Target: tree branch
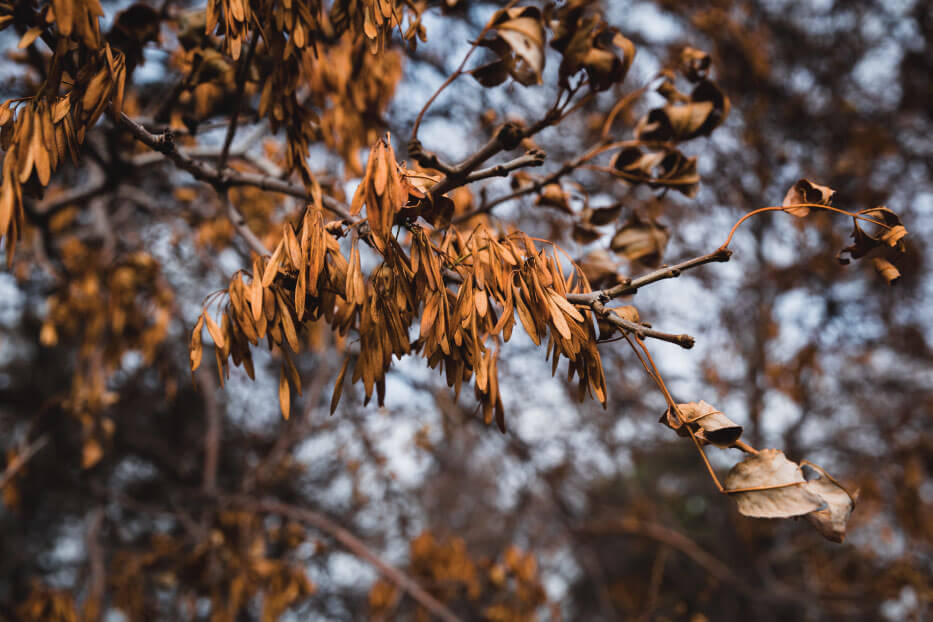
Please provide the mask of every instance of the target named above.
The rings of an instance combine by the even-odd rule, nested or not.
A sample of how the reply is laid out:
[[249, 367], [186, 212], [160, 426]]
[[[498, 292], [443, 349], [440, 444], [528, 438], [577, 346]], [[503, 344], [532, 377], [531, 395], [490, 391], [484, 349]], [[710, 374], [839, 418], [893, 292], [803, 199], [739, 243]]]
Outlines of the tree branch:
[[595, 300], [590, 305], [594, 312], [610, 323], [626, 331], [628, 331], [642, 338], [649, 337], [676, 344], [686, 349], [690, 349], [694, 346], [695, 342], [694, 338], [687, 334], [682, 334], [676, 335], [653, 330], [648, 326], [627, 320], [623, 319], [609, 308], [605, 307], [601, 301]]
[[349, 531], [325, 516], [315, 511], [274, 500], [257, 500], [241, 496], [231, 496], [222, 498], [236, 506], [246, 509], [275, 514], [309, 524], [327, 533], [353, 553], [372, 564], [383, 576], [409, 595], [432, 614], [446, 622], [458, 622], [459, 618], [444, 605], [430, 594], [408, 575], [386, 562]]
[[[221, 171], [207, 163], [195, 159], [179, 150], [170, 132], [157, 135], [151, 133], [140, 124], [121, 112], [116, 122], [129, 131], [139, 140], [154, 150], [161, 153], [179, 168], [189, 173], [200, 181], [210, 184], [220, 193], [232, 186], [253, 186], [260, 189], [295, 196], [310, 202], [313, 198], [309, 191], [305, 188], [274, 177], [229, 170]], [[349, 210], [343, 203], [332, 197], [326, 195], [322, 197], [324, 208], [344, 218], [349, 218]]]
[[475, 171], [466, 177], [465, 182], [470, 183], [491, 177], [503, 177], [515, 170], [526, 167], [537, 167], [543, 164], [545, 157], [545, 152], [538, 150], [529, 150], [526, 154], [511, 161], [484, 169]]
[[590, 305], [595, 301], [607, 302], [612, 299], [622, 296], [634, 294], [642, 287], [661, 280], [678, 277], [682, 272], [708, 263], [729, 261], [733, 251], [725, 248], [721, 248], [709, 254], [687, 260], [678, 264], [663, 267], [635, 279], [627, 279], [621, 283], [611, 288], [584, 293], [574, 294], [568, 294], [566, 297], [568, 301], [574, 304]]
[[256, 49], [260, 31], [256, 27], [252, 35], [246, 55], [242, 60], [236, 80], [236, 91], [234, 97], [234, 105], [221, 153], [217, 165], [218, 170], [223, 170], [226, 165], [230, 147], [237, 129], [237, 125], [243, 101], [243, 96], [249, 67]]
[[2, 489], [34, 455], [40, 451], [47, 443], [50, 438], [46, 435], [41, 435], [33, 441], [21, 452], [16, 455], [7, 465], [4, 471], [0, 476], [0, 489]]

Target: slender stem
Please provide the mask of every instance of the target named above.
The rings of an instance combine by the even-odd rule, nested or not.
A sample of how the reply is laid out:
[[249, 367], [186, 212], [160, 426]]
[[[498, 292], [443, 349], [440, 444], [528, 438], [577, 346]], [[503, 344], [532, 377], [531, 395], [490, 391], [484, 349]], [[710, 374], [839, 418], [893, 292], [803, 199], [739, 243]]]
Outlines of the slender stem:
[[676, 335], [657, 331], [643, 325], [622, 318], [616, 314], [610, 309], [605, 307], [601, 301], [597, 300], [590, 305], [594, 312], [612, 324], [620, 328], [624, 331], [628, 331], [639, 337], [649, 337], [676, 344], [686, 349], [694, 347], [695, 341], [692, 336], [685, 334]]
[[772, 211], [785, 211], [797, 208], [808, 208], [821, 209], [838, 213], [849, 216], [855, 219], [871, 223], [891, 230], [891, 226], [871, 218], [845, 210], [831, 206], [812, 203], [800, 203], [784, 206], [769, 206], [756, 209], [742, 216], [733, 226], [730, 230], [725, 242], [719, 247], [725, 249], [731, 241], [733, 236], [740, 225], [746, 220], [761, 213]]
[[225, 168], [231, 145], [237, 129], [238, 120], [243, 101], [243, 97], [245, 89], [246, 79], [252, 59], [256, 49], [260, 31], [257, 27], [252, 35], [246, 55], [241, 61], [238, 74], [236, 78], [236, 92], [234, 98], [234, 105], [221, 153], [217, 165], [218, 170], [222, 170]]
[[17, 453], [15, 457], [8, 463], [4, 471], [0, 476], [0, 490], [4, 487], [33, 456], [37, 453], [48, 443], [49, 439], [48, 435], [41, 435], [33, 441], [21, 452]]
[[[467, 62], [485, 36], [492, 28], [491, 19], [483, 28], [457, 68], [437, 89], [426, 102], [416, 118], [413, 126], [410, 141], [416, 141], [421, 123], [426, 112], [443, 90], [464, 73], [464, 69]], [[517, 0], [512, 0], [501, 10], [507, 10], [516, 4]]]
[[411, 577], [385, 561], [345, 528], [323, 515], [312, 510], [272, 500], [257, 500], [240, 496], [225, 497], [235, 505], [262, 512], [276, 514], [309, 524], [329, 534], [354, 554], [372, 564], [383, 576], [409, 595], [432, 614], [446, 622], [456, 622], [460, 619], [448, 608], [429, 593]]
[[668, 390], [647, 348], [641, 339], [637, 335], [633, 337], [647, 358], [648, 364], [635, 347], [630, 338], [626, 334], [626, 339], [638, 357], [640, 361], [661, 390], [668, 404], [689, 434], [707, 469], [713, 481], [720, 493], [724, 492], [724, 488], [709, 461], [695, 433], [687, 423], [687, 419], [683, 416]]
[[635, 279], [626, 279], [621, 283], [611, 288], [578, 294], [569, 294], [565, 297], [571, 303], [588, 305], [597, 300], [607, 301], [617, 297], [634, 294], [642, 287], [661, 280], [679, 277], [682, 272], [711, 262], [725, 262], [729, 260], [732, 254], [731, 249], [721, 248], [709, 254], [687, 260], [676, 265], [663, 267]]

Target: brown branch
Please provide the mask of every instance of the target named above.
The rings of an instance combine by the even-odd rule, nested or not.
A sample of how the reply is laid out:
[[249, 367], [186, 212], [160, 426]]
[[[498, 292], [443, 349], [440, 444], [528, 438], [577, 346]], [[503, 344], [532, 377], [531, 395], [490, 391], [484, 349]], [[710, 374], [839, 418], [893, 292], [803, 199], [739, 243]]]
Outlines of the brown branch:
[[[310, 201], [314, 198], [306, 188], [274, 177], [229, 170], [221, 171], [207, 163], [194, 159], [178, 149], [172, 133], [152, 134], [141, 125], [122, 112], [116, 122], [129, 131], [139, 140], [154, 150], [161, 153], [180, 169], [187, 172], [200, 181], [210, 184], [220, 193], [233, 186], [252, 186], [264, 190], [295, 196]], [[348, 207], [335, 198], [325, 195], [323, 199], [324, 208], [346, 219], [349, 215]]]
[[223, 170], [226, 165], [229, 152], [237, 127], [239, 117], [242, 106], [247, 74], [257, 45], [260, 30], [256, 28], [252, 35], [246, 55], [242, 60], [236, 80], [236, 91], [234, 97], [234, 105], [221, 153], [217, 165], [218, 170]]
[[626, 142], [606, 144], [600, 143], [576, 158], [564, 164], [558, 170], [543, 178], [513, 192], [502, 196], [485, 203], [474, 210], [456, 217], [452, 223], [458, 224], [480, 214], [487, 213], [497, 206], [525, 195], [537, 192], [549, 184], [555, 183], [565, 176], [571, 173], [590, 160], [610, 149], [620, 146], [626, 146], [630, 144], [637, 144], [641, 141], [624, 141]]
[[89, 179], [87, 183], [79, 187], [71, 189], [59, 195], [43, 200], [35, 205], [33, 212], [34, 216], [43, 219], [47, 219], [62, 209], [74, 203], [78, 203], [94, 197], [103, 192], [107, 187], [105, 175], [99, 166], [95, 164], [90, 167]]
[[569, 294], [565, 297], [570, 303], [589, 305], [598, 300], [606, 302], [617, 297], [634, 294], [642, 287], [661, 280], [679, 277], [682, 272], [708, 263], [728, 261], [732, 254], [732, 250], [721, 248], [709, 254], [687, 260], [678, 264], [663, 267], [635, 279], [627, 280], [611, 288], [578, 294]]
[[372, 564], [383, 576], [409, 595], [432, 614], [446, 622], [456, 622], [460, 619], [448, 608], [430, 594], [411, 577], [385, 561], [345, 528], [323, 515], [315, 511], [274, 500], [257, 500], [241, 496], [232, 496], [223, 498], [238, 507], [251, 510], [275, 514], [309, 524], [327, 533], [354, 554]]
[[595, 300], [590, 305], [594, 312], [607, 321], [625, 331], [628, 331], [641, 338], [649, 337], [678, 345], [683, 348], [688, 349], [692, 348], [695, 343], [694, 338], [687, 334], [670, 334], [654, 330], [647, 326], [621, 318], [609, 308], [605, 307], [601, 301]]
[[260, 255], [269, 255], [270, 253], [268, 249], [264, 244], [252, 231], [249, 227], [244, 216], [229, 197], [225, 191], [221, 196], [222, 200], [226, 205], [228, 217], [234, 227], [247, 243], [252, 250]]
[[0, 476], [0, 489], [7, 485], [29, 460], [45, 446], [49, 440], [48, 435], [42, 435], [31, 442], [23, 451], [18, 453], [7, 465], [4, 471]]
[[546, 154], [542, 151], [533, 149], [526, 152], [526, 154], [508, 162], [472, 172], [465, 179], [465, 183], [470, 183], [492, 177], [503, 177], [515, 170], [526, 167], [537, 167], [543, 164]]
[[106, 588], [106, 564], [103, 550], [100, 543], [100, 533], [105, 516], [104, 507], [98, 507], [89, 514], [85, 542], [89, 566], [89, 583], [87, 596], [84, 605], [84, 619], [97, 619], [101, 614], [104, 595]]
[[217, 387], [214, 375], [205, 368], [198, 371], [197, 378], [203, 395], [205, 419], [204, 462], [202, 486], [204, 492], [210, 494], [216, 491], [216, 486], [219, 461], [219, 455], [222, 427], [221, 414], [215, 391]]
[[660, 525], [637, 520], [632, 518], [621, 519], [595, 522], [580, 528], [581, 532], [593, 535], [612, 533], [621, 533], [648, 538], [664, 544], [679, 551], [695, 562], [712, 576], [728, 584], [749, 597], [758, 598], [762, 593], [749, 586], [721, 561], [703, 549], [691, 539], [681, 533]]

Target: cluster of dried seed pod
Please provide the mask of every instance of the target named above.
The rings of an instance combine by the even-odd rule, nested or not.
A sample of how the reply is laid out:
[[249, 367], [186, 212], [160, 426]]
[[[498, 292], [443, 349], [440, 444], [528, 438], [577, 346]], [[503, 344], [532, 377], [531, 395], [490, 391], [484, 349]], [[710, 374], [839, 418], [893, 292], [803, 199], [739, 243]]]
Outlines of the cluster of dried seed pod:
[[[497, 362], [500, 344], [510, 339], [516, 316], [537, 346], [546, 341], [555, 372], [561, 355], [569, 360], [569, 377], [578, 376], [580, 399], [589, 394], [605, 404], [606, 384], [597, 347], [598, 339], [590, 307], [571, 305], [566, 294], [590, 291], [586, 278], [571, 261], [563, 268], [556, 246], [539, 248], [534, 239], [519, 231], [501, 234], [480, 225], [468, 235], [452, 227], [435, 243], [426, 230], [404, 218], [407, 234], [400, 239], [391, 234], [403, 213], [429, 202], [395, 160], [391, 146], [381, 141], [374, 148], [353, 207], [355, 213], [366, 207], [367, 220], [353, 223], [348, 259], [343, 255], [338, 237], [346, 233], [346, 222], [325, 223], [321, 209], [309, 206], [297, 231], [289, 223], [270, 258], [257, 258], [247, 282], [242, 272], [235, 275], [225, 293], [228, 300], [218, 324], [206, 308], [194, 330], [191, 345], [192, 369], [197, 368], [202, 356], [201, 329], [205, 324], [215, 343], [219, 372], [226, 376], [228, 357], [252, 374], [251, 348], [264, 338], [285, 355], [279, 392], [285, 416], [288, 410], [288, 382], [301, 389], [288, 351], [299, 352], [302, 327], [322, 317], [341, 336], [353, 330], [360, 338], [351, 382], [362, 382], [367, 401], [376, 391], [381, 404], [385, 390], [385, 376], [394, 359], [418, 351], [431, 367], [443, 372], [458, 395], [463, 383], [472, 379], [487, 422], [495, 418], [504, 429], [504, 411], [498, 388]], [[367, 275], [363, 273], [359, 241], [365, 240], [382, 261]], [[333, 405], [338, 401], [349, 366], [349, 357], [337, 381]], [[411, 342], [410, 334], [418, 321], [418, 337]]]
[[124, 56], [105, 45], [95, 62], [86, 64], [78, 70], [73, 89], [63, 96], [40, 96], [17, 100], [8, 100], [0, 106], [0, 146], [5, 152], [2, 167], [2, 186], [0, 190], [0, 236], [7, 239], [6, 249], [8, 261], [12, 259], [16, 241], [23, 228], [23, 192], [38, 194], [40, 188], [48, 185], [52, 171], [56, 170], [67, 154], [76, 162], [78, 145], [83, 142], [87, 129], [93, 125], [110, 104], [118, 111], [121, 105], [125, 76]]

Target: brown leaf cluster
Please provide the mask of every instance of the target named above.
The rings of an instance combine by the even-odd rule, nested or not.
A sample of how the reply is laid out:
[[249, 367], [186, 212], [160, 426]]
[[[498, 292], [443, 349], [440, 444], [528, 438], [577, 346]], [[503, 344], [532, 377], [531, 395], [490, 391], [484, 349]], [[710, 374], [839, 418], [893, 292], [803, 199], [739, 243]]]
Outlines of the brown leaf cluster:
[[[47, 93], [43, 96], [7, 101], [0, 105], [0, 146], [5, 152], [2, 165], [2, 186], [0, 190], [0, 237], [5, 237], [8, 264], [12, 261], [16, 241], [24, 229], [23, 194], [41, 195], [51, 176], [68, 155], [77, 161], [77, 148], [84, 140], [85, 134], [109, 105], [114, 112], [121, 110], [125, 76], [124, 56], [105, 44], [94, 60], [84, 65], [74, 75], [72, 89], [63, 96], [52, 95], [58, 91], [58, 83], [46, 83]], [[57, 54], [64, 56], [72, 44], [61, 38]], [[59, 75], [59, 82], [72, 81], [69, 76]]]
[[[537, 612], [548, 601], [541, 583], [535, 555], [512, 545], [495, 558], [473, 556], [467, 548], [465, 541], [458, 537], [439, 539], [428, 530], [410, 541], [410, 573], [427, 587], [433, 596], [450, 607], [464, 606], [480, 615], [479, 619], [491, 622], [529, 622], [538, 619]], [[401, 595], [396, 588], [383, 579], [373, 584], [369, 594], [370, 613], [375, 617], [391, 614]]]
[[144, 619], [153, 608], [147, 584], [155, 578], [167, 586], [183, 580], [197, 592], [208, 594], [212, 604], [212, 619], [221, 622], [233, 622], [248, 603], [256, 601], [261, 603], [261, 621], [268, 622], [276, 620], [289, 608], [306, 599], [314, 593], [315, 587], [306, 574], [305, 566], [295, 559], [296, 548], [308, 539], [305, 530], [300, 524], [289, 522], [270, 530], [263, 526], [264, 517], [248, 512], [222, 511], [210, 528], [209, 536], [198, 543], [182, 535], [159, 534], [144, 548], [128, 548], [118, 551], [110, 567], [109, 581], [115, 594], [113, 604], [132, 619]]
[[[487, 423], [495, 419], [502, 430], [505, 422], [497, 375], [498, 343], [510, 339], [516, 315], [536, 345], [548, 338], [547, 351], [556, 370], [561, 355], [569, 359], [569, 377], [579, 376], [579, 399], [588, 394], [605, 403], [605, 383], [591, 311], [569, 304], [565, 295], [589, 290], [589, 283], [575, 268], [565, 275], [556, 248], [549, 253], [520, 231], [500, 236], [480, 225], [469, 236], [450, 228], [439, 243], [433, 243], [420, 226], [410, 226], [409, 251], [391, 234], [401, 210], [412, 201], [427, 201], [406, 170], [397, 164], [390, 142], [380, 140], [374, 147], [351, 210], [357, 215], [365, 205], [368, 229], [361, 238], [353, 236], [349, 257], [345, 257], [335, 236], [345, 231], [338, 221], [325, 226], [321, 210], [309, 207], [298, 230], [287, 224], [272, 257], [256, 259], [248, 283], [241, 272], [232, 279], [219, 323], [206, 308], [194, 329], [191, 342], [191, 369], [197, 368], [202, 358], [201, 329], [206, 326], [214, 342], [220, 376], [226, 376], [228, 357], [252, 374], [250, 347], [265, 339], [286, 354], [279, 389], [284, 415], [288, 414], [289, 384], [300, 390], [298, 378], [284, 345], [292, 352], [301, 351], [301, 328], [321, 316], [342, 336], [352, 329], [359, 334], [360, 347], [350, 382], [362, 382], [367, 401], [376, 389], [382, 402], [385, 376], [394, 359], [418, 350], [431, 367], [446, 373], [448, 383], [458, 394], [463, 382], [472, 380]], [[364, 239], [383, 260], [367, 277], [362, 269], [359, 239]], [[336, 383], [333, 404], [338, 402], [349, 367], [349, 358]], [[417, 320], [420, 324], [418, 340], [410, 343], [409, 330]]]
[[141, 251], [111, 261], [102, 251], [89, 248], [72, 237], [62, 244], [62, 256], [71, 278], [61, 283], [47, 300], [48, 310], [39, 335], [39, 342], [46, 347], [76, 345], [77, 359], [64, 408], [81, 423], [83, 436], [82, 467], [89, 468], [102, 458], [114, 430], [113, 420], [102, 415], [119, 397], [110, 387], [111, 376], [121, 367], [126, 352], [138, 352], [147, 366], [154, 365], [161, 346], [167, 337], [174, 308], [173, 294], [161, 274], [160, 266], [151, 255]]

